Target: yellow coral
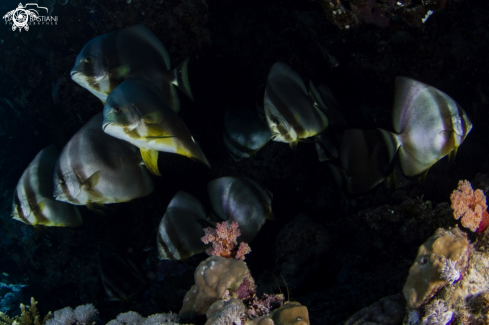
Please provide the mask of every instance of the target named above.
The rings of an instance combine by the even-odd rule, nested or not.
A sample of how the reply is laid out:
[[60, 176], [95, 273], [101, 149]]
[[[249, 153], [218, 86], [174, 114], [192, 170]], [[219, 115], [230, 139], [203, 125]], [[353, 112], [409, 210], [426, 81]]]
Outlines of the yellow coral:
[[16, 316], [12, 318], [8, 317], [5, 313], [0, 312], [0, 325], [44, 325], [48, 320], [52, 318], [52, 315], [50, 311], [40, 322], [40, 317], [39, 313], [37, 309], [37, 301], [32, 297], [30, 306], [26, 306], [22, 303], [20, 304], [21, 312], [21, 316]]

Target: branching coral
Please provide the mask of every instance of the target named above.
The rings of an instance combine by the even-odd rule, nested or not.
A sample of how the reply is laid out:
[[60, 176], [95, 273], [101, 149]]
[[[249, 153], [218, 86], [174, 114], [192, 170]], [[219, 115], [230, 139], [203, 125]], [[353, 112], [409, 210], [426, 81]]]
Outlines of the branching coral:
[[204, 228], [205, 236], [200, 239], [206, 244], [212, 242], [212, 247], [207, 249], [206, 253], [211, 256], [219, 256], [229, 258], [233, 258], [241, 260], [245, 259], [244, 255], [249, 253], [251, 250], [247, 243], [241, 242], [237, 249], [237, 239], [241, 234], [238, 223], [234, 221], [230, 223], [227, 222], [217, 223], [216, 229], [210, 228]]
[[5, 313], [0, 312], [0, 325], [42, 325], [47, 324], [47, 321], [53, 317], [50, 312], [41, 320], [39, 313], [37, 309], [37, 301], [33, 298], [31, 298], [31, 306], [26, 306], [22, 304], [20, 305], [21, 311], [21, 315], [10, 318]]
[[454, 212], [454, 216], [457, 220], [461, 218], [461, 222], [462, 226], [468, 228], [472, 231], [482, 232], [488, 226], [488, 215], [487, 210], [486, 197], [481, 189], [473, 190], [471, 184], [466, 180], [462, 181], [459, 181], [458, 188], [452, 193], [450, 198]]

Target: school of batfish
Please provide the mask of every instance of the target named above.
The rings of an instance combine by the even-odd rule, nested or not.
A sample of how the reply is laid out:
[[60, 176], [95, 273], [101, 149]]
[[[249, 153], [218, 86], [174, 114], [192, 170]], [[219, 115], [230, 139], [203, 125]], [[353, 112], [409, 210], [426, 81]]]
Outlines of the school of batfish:
[[[155, 175], [161, 175], [158, 165], [158, 152], [172, 153], [188, 157], [210, 168], [211, 165], [179, 113], [180, 105], [177, 88], [193, 100], [188, 77], [188, 59], [172, 70], [170, 57], [162, 42], [144, 25], [139, 24], [94, 38], [85, 45], [77, 57], [71, 73], [72, 80], [101, 100], [104, 105], [103, 111], [92, 117], [68, 142], [59, 154], [54, 144], [40, 151], [21, 176], [14, 193], [12, 207], [12, 218], [33, 226], [77, 227], [83, 223], [78, 206], [83, 205], [95, 212], [103, 213], [105, 204], [126, 202], [149, 195], [154, 188]], [[362, 194], [384, 181], [389, 188], [397, 188], [426, 175], [429, 168], [446, 155], [453, 158], [473, 126], [464, 110], [448, 95], [433, 87], [406, 77], [396, 77], [392, 113], [392, 131], [380, 129], [348, 129], [339, 105], [326, 85], [306, 84], [298, 73], [285, 63], [276, 61], [269, 71], [263, 101], [254, 110], [247, 107], [230, 107], [225, 113], [223, 140], [231, 158], [235, 161], [252, 157], [271, 140], [288, 143], [294, 149], [299, 142], [314, 143], [320, 161], [326, 161], [338, 185], [351, 195]], [[204, 233], [203, 229], [224, 220], [238, 222], [241, 232], [240, 241], [250, 242], [255, 237], [267, 219], [275, 219], [270, 207], [274, 195], [253, 180], [243, 177], [221, 177], [208, 183], [208, 194], [213, 211], [208, 213], [199, 199], [184, 191], [177, 192], [169, 204], [158, 228], [156, 245], [161, 259], [181, 260], [202, 252], [208, 247], [200, 239]], [[107, 269], [101, 264], [103, 283], [112, 299], [125, 294], [116, 294]], [[125, 263], [108, 250], [105, 254], [116, 263]]]

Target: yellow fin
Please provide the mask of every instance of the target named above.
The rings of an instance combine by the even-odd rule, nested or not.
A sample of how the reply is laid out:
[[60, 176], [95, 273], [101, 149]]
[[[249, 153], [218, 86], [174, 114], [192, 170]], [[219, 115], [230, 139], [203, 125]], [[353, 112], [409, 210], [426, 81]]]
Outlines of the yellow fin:
[[140, 148], [141, 155], [146, 167], [147, 167], [150, 172], [158, 176], [162, 176], [158, 169], [158, 163], [157, 165], [158, 157], [158, 151], [151, 149], [146, 149]]
[[88, 190], [93, 188], [98, 184], [100, 177], [100, 171], [97, 171], [84, 181], [82, 184], [83, 187]]
[[113, 68], [109, 70], [109, 75], [112, 77], [120, 79], [125, 77], [129, 72], [130, 71], [130, 67], [127, 65], [122, 65]]
[[292, 150], [297, 150], [298, 141], [293, 141], [295, 142], [290, 142], [289, 145]]
[[145, 123], [150, 124], [156, 124], [160, 123], [163, 119], [163, 115], [162, 112], [158, 111], [154, 111], [156, 112], [149, 113], [143, 116], [143, 119]]
[[95, 202], [88, 202], [86, 205], [89, 210], [97, 214], [102, 215], [106, 215], [106, 213], [104, 211], [105, 206], [101, 203]]
[[455, 146], [452, 151], [449, 152], [448, 157], [448, 158], [450, 165], [453, 164], [458, 150], [458, 148], [459, 147]]

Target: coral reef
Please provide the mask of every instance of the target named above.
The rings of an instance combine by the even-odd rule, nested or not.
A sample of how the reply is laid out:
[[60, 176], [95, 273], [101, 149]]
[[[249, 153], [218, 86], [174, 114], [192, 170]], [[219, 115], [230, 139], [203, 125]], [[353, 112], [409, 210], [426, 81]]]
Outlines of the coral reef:
[[98, 310], [91, 304], [77, 306], [74, 310], [70, 307], [66, 307], [62, 309], [58, 310], [53, 313], [53, 318], [48, 320], [45, 325], [94, 325], [98, 315]]
[[479, 189], [473, 190], [471, 184], [467, 180], [459, 181], [458, 188], [449, 196], [454, 210], [453, 214], [456, 220], [461, 219], [461, 223], [463, 227], [468, 228], [473, 232], [483, 232], [489, 224], [489, 215], [487, 211], [486, 197], [483, 191]]
[[251, 250], [247, 243], [241, 242], [238, 248], [237, 239], [241, 234], [239, 228], [239, 224], [235, 221], [230, 223], [228, 222], [217, 223], [216, 230], [210, 227], [204, 228], [205, 236], [200, 239], [206, 244], [212, 243], [212, 247], [209, 247], [206, 251], [207, 254], [211, 256], [219, 256], [227, 258], [231, 257], [240, 260], [245, 260], [245, 254], [251, 253]]
[[231, 325], [233, 324], [240, 325], [241, 321], [244, 317], [245, 307], [241, 300], [235, 298], [228, 300], [219, 300], [213, 303], [209, 308], [206, 314], [207, 318], [205, 325]]
[[246, 323], [249, 325], [303, 325], [308, 325], [310, 324], [308, 311], [306, 307], [297, 302], [288, 302], [283, 306], [275, 310], [268, 315], [257, 318]]

